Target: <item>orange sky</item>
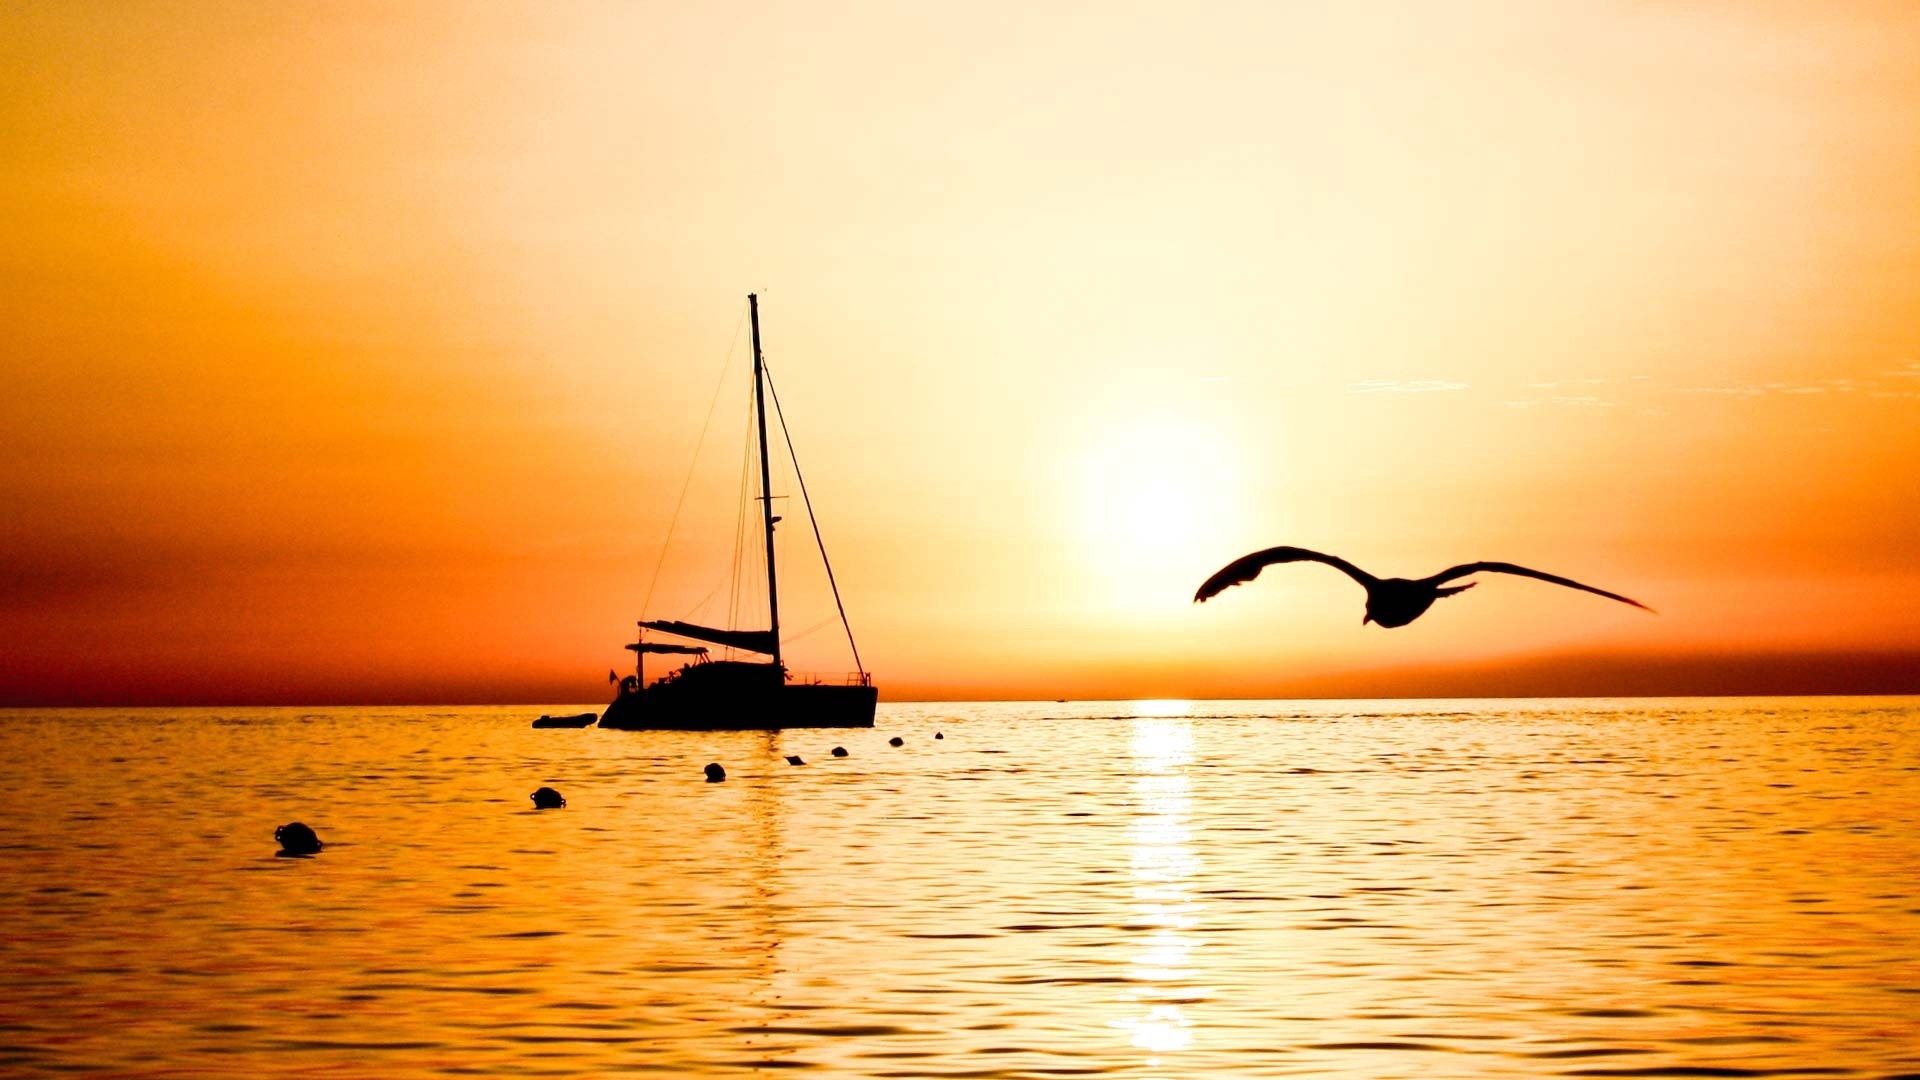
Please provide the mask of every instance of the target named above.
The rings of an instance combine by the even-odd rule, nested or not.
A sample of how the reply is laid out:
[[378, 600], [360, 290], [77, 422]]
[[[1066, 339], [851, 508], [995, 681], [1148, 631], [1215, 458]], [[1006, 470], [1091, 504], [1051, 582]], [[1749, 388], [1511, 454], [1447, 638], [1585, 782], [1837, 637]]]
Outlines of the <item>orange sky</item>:
[[[762, 292], [767, 342], [865, 657], [887, 696], [1118, 696], [1920, 688], [1920, 12], [1908, 5], [1413, 5], [1337, 11], [1269, 4], [1061, 5], [271, 5], [9, 5], [0, 36], [0, 702], [595, 700], [637, 617], [722, 616], [731, 533], [745, 405], [743, 294]], [[1400, 631], [1360, 626], [1361, 592], [1328, 569], [1289, 566], [1196, 609], [1192, 587], [1230, 557], [1278, 542], [1336, 551], [1382, 574], [1420, 575], [1474, 557], [1523, 561], [1638, 596], [1661, 617], [1518, 579], [1496, 579]], [[796, 499], [781, 534], [795, 669], [847, 669], [824, 606]], [[729, 381], [650, 610], [640, 610], [709, 400], [725, 367]]]

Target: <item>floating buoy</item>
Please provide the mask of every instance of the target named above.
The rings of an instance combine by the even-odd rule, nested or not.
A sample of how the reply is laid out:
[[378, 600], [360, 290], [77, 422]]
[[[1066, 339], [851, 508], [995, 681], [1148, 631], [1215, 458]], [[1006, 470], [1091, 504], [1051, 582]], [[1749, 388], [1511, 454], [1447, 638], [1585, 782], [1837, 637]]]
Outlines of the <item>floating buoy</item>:
[[789, 765], [796, 766], [805, 765], [804, 759], [797, 755], [787, 755], [785, 759]]
[[848, 752], [844, 747], [836, 746], [831, 750], [832, 756], [839, 758], [843, 758], [848, 756]]
[[305, 856], [316, 854], [322, 849], [323, 845], [313, 830], [302, 822], [295, 821], [275, 828], [274, 837], [280, 846], [282, 855]]
[[944, 736], [942, 732], [936, 732], [933, 739], [939, 740], [943, 740]]
[[896, 736], [889, 739], [889, 745], [895, 747], [900, 747], [904, 745], [904, 740], [900, 737]]
[[550, 787], [543, 786], [531, 794], [530, 798], [537, 809], [545, 810], [565, 807], [567, 801], [558, 791]]
[[711, 783], [723, 782], [727, 777], [724, 769], [719, 763], [710, 763], [705, 768], [706, 782]]

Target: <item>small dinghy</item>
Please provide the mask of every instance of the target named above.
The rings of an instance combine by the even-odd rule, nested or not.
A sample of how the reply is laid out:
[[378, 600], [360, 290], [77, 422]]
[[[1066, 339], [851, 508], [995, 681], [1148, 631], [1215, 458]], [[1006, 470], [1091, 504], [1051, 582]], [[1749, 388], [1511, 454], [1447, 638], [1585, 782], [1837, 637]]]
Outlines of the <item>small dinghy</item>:
[[532, 728], [582, 728], [592, 725], [598, 717], [596, 713], [589, 712], [575, 715], [561, 716], [542, 715], [531, 723]]

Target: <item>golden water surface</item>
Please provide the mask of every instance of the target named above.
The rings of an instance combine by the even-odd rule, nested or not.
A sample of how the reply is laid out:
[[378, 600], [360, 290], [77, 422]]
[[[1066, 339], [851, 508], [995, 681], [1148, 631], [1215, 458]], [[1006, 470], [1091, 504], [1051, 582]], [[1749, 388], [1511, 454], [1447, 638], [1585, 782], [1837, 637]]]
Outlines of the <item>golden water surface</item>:
[[[0, 712], [0, 756], [11, 765], [0, 833], [0, 1074], [212, 1075], [585, 1075], [793, 1070], [857, 1077], [1051, 1077], [1920, 1076], [1920, 700], [1686, 700], [1682, 701], [973, 704], [884, 706], [874, 731], [692, 734], [528, 730], [535, 708]], [[299, 818], [328, 843], [315, 859], [276, 858], [273, 826]], [[526, 796], [541, 784], [563, 791], [567, 808], [535, 813]], [[703, 782], [708, 761], [727, 767], [724, 784]]]

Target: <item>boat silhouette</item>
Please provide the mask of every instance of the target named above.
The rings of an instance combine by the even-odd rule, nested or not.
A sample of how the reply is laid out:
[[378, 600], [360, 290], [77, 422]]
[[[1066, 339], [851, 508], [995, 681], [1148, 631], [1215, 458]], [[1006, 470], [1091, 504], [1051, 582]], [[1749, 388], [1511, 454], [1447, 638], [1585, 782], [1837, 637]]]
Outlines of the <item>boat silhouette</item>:
[[[624, 646], [635, 654], [635, 672], [620, 680], [617, 696], [600, 716], [599, 727], [628, 730], [742, 730], [805, 727], [873, 727], [878, 691], [859, 657], [796, 457], [793, 466], [857, 670], [840, 683], [796, 682], [784, 664], [781, 651], [778, 586], [774, 539], [775, 527], [770, 480], [767, 396], [770, 385], [762, 353], [757, 295], [749, 294], [753, 367], [753, 392], [768, 609], [766, 629], [715, 628], [678, 620], [639, 620], [637, 640]], [[645, 656], [678, 654], [692, 659], [652, 684], [646, 683]], [[711, 658], [708, 647], [650, 640], [649, 632], [768, 657], [765, 661]], [[790, 458], [793, 454], [790, 434], [785, 441]]]

